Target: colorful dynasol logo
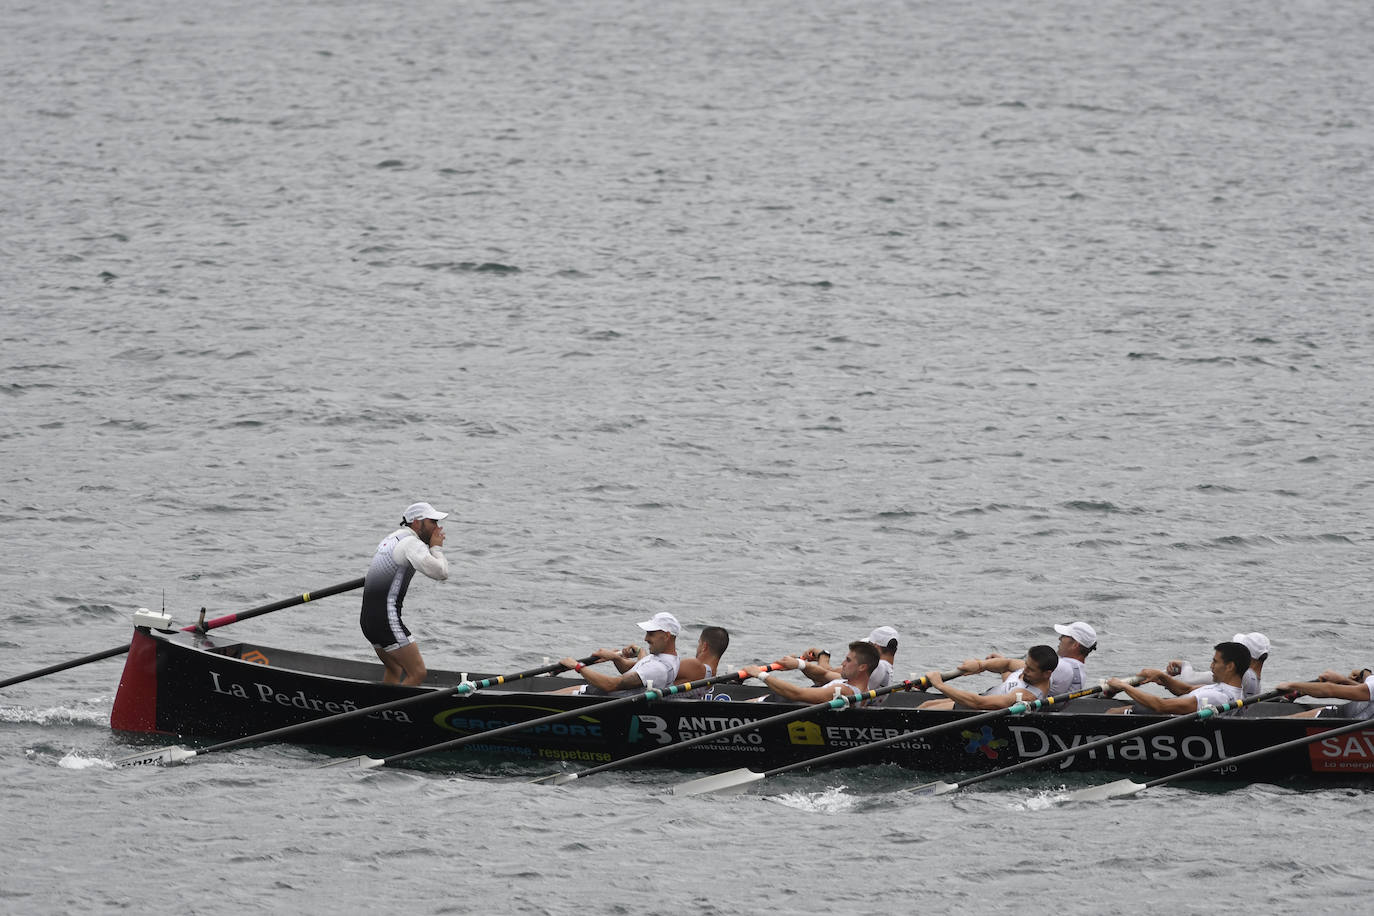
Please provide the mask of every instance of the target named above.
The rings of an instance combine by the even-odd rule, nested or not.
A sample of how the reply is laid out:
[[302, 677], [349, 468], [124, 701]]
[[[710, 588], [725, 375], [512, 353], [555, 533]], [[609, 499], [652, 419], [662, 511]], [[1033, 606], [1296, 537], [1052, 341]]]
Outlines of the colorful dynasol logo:
[[825, 743], [818, 725], [811, 722], [796, 722], [789, 724], [788, 729], [790, 743], [796, 745], [821, 745]]
[[997, 759], [999, 755], [998, 749], [1005, 747], [1010, 743], [1007, 739], [994, 739], [992, 729], [985, 725], [976, 733], [967, 730], [960, 733], [968, 742], [964, 750], [970, 754], [981, 752], [989, 759]]
[[248, 662], [265, 666], [270, 666], [270, 662], [267, 656], [260, 651], [256, 650], [252, 650], [241, 655], [241, 660]]

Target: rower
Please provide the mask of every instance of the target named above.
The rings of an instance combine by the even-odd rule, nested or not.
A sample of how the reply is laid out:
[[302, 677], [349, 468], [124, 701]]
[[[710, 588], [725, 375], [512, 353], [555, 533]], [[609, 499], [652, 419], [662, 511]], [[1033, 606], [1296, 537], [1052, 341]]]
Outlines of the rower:
[[[1152, 712], [1180, 715], [1198, 712], [1206, 706], [1219, 707], [1234, 703], [1243, 698], [1242, 679], [1250, 667], [1251, 659], [1249, 649], [1237, 641], [1227, 641], [1216, 644], [1211, 667], [1213, 683], [1197, 687], [1161, 670], [1144, 668], [1139, 675], [1141, 681], [1161, 684], [1175, 696], [1165, 697], [1144, 691], [1118, 678], [1109, 678], [1106, 685], [1114, 691], [1125, 692], [1134, 702]], [[1108, 713], [1129, 713], [1134, 708], [1127, 706], [1109, 709]]]
[[417, 686], [426, 681], [427, 669], [415, 639], [401, 618], [404, 602], [410, 582], [416, 571], [438, 581], [447, 580], [450, 566], [441, 548], [445, 542], [445, 531], [439, 524], [449, 514], [437, 511], [429, 502], [416, 502], [405, 509], [400, 527], [380, 542], [366, 572], [360, 614], [360, 626], [384, 667], [383, 683]]
[[[710, 626], [703, 629], [700, 635], [694, 657], [681, 659], [674, 685], [702, 681], [714, 677], [720, 669], [721, 659], [729, 644], [729, 632], [721, 627]], [[684, 699], [698, 699], [708, 697], [714, 689], [710, 687], [699, 687], [674, 697]]]
[[[1243, 696], [1247, 698], [1258, 695], [1261, 691], [1261, 680], [1263, 666], [1268, 657], [1271, 646], [1269, 639], [1263, 633], [1236, 633], [1231, 641], [1242, 644], [1250, 651], [1251, 663], [1243, 678]], [[1197, 686], [1212, 682], [1210, 674], [1195, 671], [1187, 661], [1179, 660], [1171, 660], [1164, 670], [1182, 682]]]
[[[1087, 685], [1086, 658], [1097, 646], [1097, 635], [1093, 627], [1082, 621], [1075, 621], [1068, 624], [1054, 625], [1053, 629], [1059, 634], [1057, 653], [1059, 661], [1051, 677], [1050, 693], [1056, 696], [1083, 690]], [[1022, 669], [1027, 661], [1023, 658], [1008, 658], [993, 652], [983, 660], [984, 664], [980, 670], [1007, 674]]]
[[[1047, 645], [1036, 645], [1027, 650], [1023, 666], [1006, 675], [1000, 684], [982, 694], [946, 685], [939, 670], [930, 672], [926, 675], [932, 687], [945, 695], [945, 699], [933, 699], [921, 704], [919, 709], [953, 709], [956, 705], [972, 709], [991, 710], [1007, 708], [1019, 703], [1043, 699], [1049, 695], [1051, 680], [1059, 661], [1057, 653]], [[959, 671], [966, 674], [997, 670], [986, 666], [988, 659], [966, 659], [959, 667]]]
[[[875, 690], [885, 688], [891, 684], [894, 672], [895, 656], [898, 646], [898, 633], [892, 626], [880, 626], [872, 631], [864, 640], [876, 647], [879, 656], [877, 665], [869, 679], [867, 690]], [[831, 667], [831, 658], [829, 652], [811, 647], [798, 656], [803, 662], [802, 672], [816, 685], [827, 683], [840, 676], [839, 669]]]
[[632, 644], [621, 650], [602, 648], [592, 654], [598, 658], [611, 661], [618, 671], [615, 675], [588, 667], [570, 656], [560, 661], [568, 669], [579, 673], [588, 683], [562, 692], [580, 692], [619, 695], [625, 695], [655, 688], [663, 689], [671, 685], [677, 677], [680, 663], [676, 647], [676, 639], [682, 629], [678, 621], [671, 613], [660, 612], [647, 621], [637, 624], [645, 633], [644, 637], [648, 652], [639, 652], [638, 647]]
[[693, 657], [681, 659], [675, 684], [699, 681], [714, 677], [719, 668], [722, 656], [729, 644], [729, 632], [721, 627], [710, 626], [703, 628]]
[[[763, 666], [744, 666], [743, 671], [761, 681], [780, 698], [812, 704], [821, 703], [841, 696], [848, 697], [856, 696], [869, 689], [869, 680], [877, 665], [879, 657], [877, 647], [866, 641], [856, 641], [849, 644], [848, 651], [839, 671], [840, 676], [822, 685], [808, 686], [770, 676], [770, 672]], [[784, 670], [803, 670], [804, 662], [795, 656], [787, 656], [779, 661]]]

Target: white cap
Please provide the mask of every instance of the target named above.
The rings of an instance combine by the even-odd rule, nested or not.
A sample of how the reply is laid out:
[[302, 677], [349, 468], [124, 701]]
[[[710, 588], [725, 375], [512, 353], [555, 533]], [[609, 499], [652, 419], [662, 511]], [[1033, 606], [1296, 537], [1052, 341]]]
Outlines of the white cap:
[[639, 623], [639, 627], [647, 632], [658, 631], [665, 631], [674, 636], [680, 635], [681, 627], [678, 621], [671, 613], [661, 612], [654, 615], [651, 620]]
[[436, 511], [429, 502], [418, 502], [407, 507], [404, 513], [404, 521], [408, 524], [420, 519], [426, 519], [441, 520], [447, 517], [448, 513]]
[[1076, 621], [1065, 625], [1054, 625], [1053, 629], [1059, 634], [1073, 639], [1086, 649], [1093, 648], [1097, 641], [1097, 635], [1093, 627], [1082, 621]]
[[1265, 635], [1257, 632], [1245, 634], [1236, 634], [1232, 640], [1243, 645], [1249, 650], [1253, 660], [1258, 660], [1262, 655], [1267, 655], [1270, 649], [1270, 642]]
[[866, 641], [880, 647], [885, 648], [894, 640], [898, 640], [898, 634], [896, 630], [889, 626], [881, 626], [872, 631], [868, 636]]

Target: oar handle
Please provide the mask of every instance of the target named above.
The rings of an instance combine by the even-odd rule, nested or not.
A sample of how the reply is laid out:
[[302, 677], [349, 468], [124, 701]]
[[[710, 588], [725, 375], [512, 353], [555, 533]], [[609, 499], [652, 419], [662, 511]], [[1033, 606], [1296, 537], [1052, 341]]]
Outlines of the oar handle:
[[324, 589], [305, 593], [267, 605], [245, 611], [216, 618], [202, 624], [197, 624], [181, 627], [182, 632], [202, 632], [279, 610], [299, 605], [362, 587], [365, 581], [364, 577], [330, 586]]
[[[749, 676], [741, 670], [694, 682], [660, 688], [654, 688], [638, 693], [587, 706], [580, 706], [555, 714], [474, 733], [433, 745], [404, 752], [384, 758], [380, 763], [388, 765], [418, 756], [448, 751], [479, 740], [488, 740], [516, 732], [634, 703], [656, 700], [666, 696], [736, 679]], [[781, 667], [775, 663], [769, 667], [775, 670]]]

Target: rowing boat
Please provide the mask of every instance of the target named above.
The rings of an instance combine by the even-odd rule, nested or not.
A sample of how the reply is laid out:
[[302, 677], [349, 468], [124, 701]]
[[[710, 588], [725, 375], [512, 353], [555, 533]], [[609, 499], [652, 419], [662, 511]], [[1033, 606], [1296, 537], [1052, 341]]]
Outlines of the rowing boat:
[[[488, 766], [510, 763], [601, 764], [772, 716], [797, 706], [774, 700], [766, 689], [747, 684], [714, 685], [702, 696], [620, 704], [613, 712], [599, 713], [602, 698], [556, 692], [583, 682], [580, 678], [549, 676], [455, 695], [454, 687], [492, 677], [483, 673], [431, 670], [425, 686], [384, 685], [380, 664], [320, 656], [198, 633], [137, 627], [111, 714], [111, 727], [121, 733], [217, 740], [239, 738], [426, 693], [434, 697], [339, 723], [324, 722], [293, 740], [325, 749], [405, 751], [577, 709], [582, 712], [555, 723], [503, 734], [490, 742], [477, 739], [431, 764], [441, 766]], [[1080, 698], [1061, 711], [1008, 716], [967, 729], [955, 726], [921, 739], [894, 743], [848, 762], [893, 764], [930, 773], [983, 772], [1054, 753], [1168, 717], [1107, 714], [1118, 701]], [[917, 710], [932, 695], [913, 691], [890, 694], [881, 705], [810, 714], [797, 720], [702, 742], [653, 758], [654, 765], [687, 768], [778, 767], [974, 715], [968, 710]], [[1055, 772], [1105, 771], [1155, 776], [1231, 757], [1330, 728], [1330, 721], [1288, 718], [1304, 707], [1268, 701], [1225, 716], [1179, 723], [1176, 729], [1054, 761]], [[1374, 773], [1374, 725], [1370, 728], [1259, 758], [1218, 775], [1246, 781], [1280, 781], [1297, 778], [1369, 780]]]

